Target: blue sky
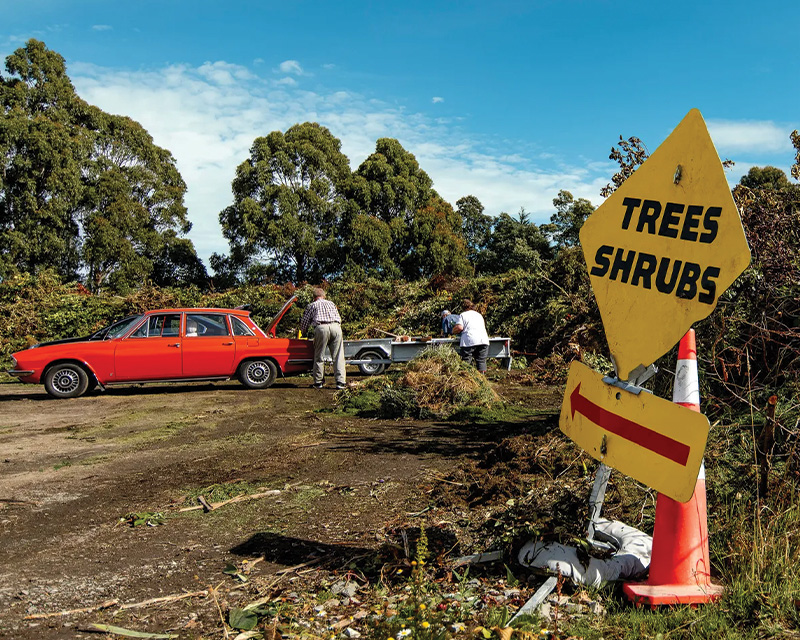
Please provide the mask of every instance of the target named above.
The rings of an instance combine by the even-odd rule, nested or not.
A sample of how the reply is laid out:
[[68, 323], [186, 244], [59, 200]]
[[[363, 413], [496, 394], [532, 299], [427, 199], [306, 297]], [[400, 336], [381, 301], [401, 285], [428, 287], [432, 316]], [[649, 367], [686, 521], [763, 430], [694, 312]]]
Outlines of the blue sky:
[[488, 214], [517, 213], [523, 206], [537, 224], [550, 220], [553, 199], [561, 188], [600, 205], [600, 191], [617, 168], [607, 156], [619, 137], [640, 136], [652, 153], [692, 107], [701, 110], [720, 155], [737, 163], [727, 175], [732, 185], [752, 166], [771, 164], [788, 172], [795, 156], [788, 135], [800, 126], [800, 58], [796, 47], [800, 1], [778, 0], [764, 7], [743, 0], [665, 2], [586, 0], [357, 2], [353, 1], [192, 1], [0, 0], [0, 55], [3, 59], [32, 36], [65, 57], [68, 73], [82, 98], [109, 112], [127, 115], [140, 122], [173, 155], [188, 186], [186, 202], [194, 228], [189, 235], [204, 261], [213, 252], [228, 252], [218, 224], [218, 212], [231, 202], [230, 186], [237, 164], [246, 159], [253, 138], [306, 121], [318, 121], [338, 136], [354, 170], [373, 151], [378, 137], [396, 137], [432, 178], [437, 191], [452, 203], [470, 193], [479, 198]]

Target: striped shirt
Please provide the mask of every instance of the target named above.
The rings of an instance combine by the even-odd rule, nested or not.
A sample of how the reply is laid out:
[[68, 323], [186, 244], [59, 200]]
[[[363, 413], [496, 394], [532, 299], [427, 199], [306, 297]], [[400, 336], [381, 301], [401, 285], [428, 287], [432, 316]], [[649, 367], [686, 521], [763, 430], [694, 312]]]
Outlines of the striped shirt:
[[310, 326], [317, 326], [321, 324], [336, 322], [341, 324], [341, 319], [339, 313], [335, 304], [330, 301], [323, 298], [319, 298], [308, 305], [304, 311], [300, 324], [300, 331], [305, 333]]

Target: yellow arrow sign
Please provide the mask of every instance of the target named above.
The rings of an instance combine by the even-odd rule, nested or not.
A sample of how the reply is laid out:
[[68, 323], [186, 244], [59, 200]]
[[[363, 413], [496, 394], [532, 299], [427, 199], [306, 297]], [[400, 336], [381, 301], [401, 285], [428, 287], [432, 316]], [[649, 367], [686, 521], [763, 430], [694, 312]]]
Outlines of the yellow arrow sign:
[[581, 243], [609, 345], [620, 379], [626, 380], [637, 366], [651, 364], [676, 344], [692, 324], [708, 316], [714, 309], [720, 296], [750, 263], [750, 251], [723, 169], [700, 112], [696, 109], [691, 111], [657, 150], [588, 218], [580, 232]]
[[691, 497], [695, 487], [710, 427], [708, 420], [704, 415], [643, 391], [637, 395], [604, 382], [603, 376], [575, 360], [571, 365], [560, 420], [560, 429], [577, 444], [595, 458], [627, 475], [680, 502], [687, 502]]

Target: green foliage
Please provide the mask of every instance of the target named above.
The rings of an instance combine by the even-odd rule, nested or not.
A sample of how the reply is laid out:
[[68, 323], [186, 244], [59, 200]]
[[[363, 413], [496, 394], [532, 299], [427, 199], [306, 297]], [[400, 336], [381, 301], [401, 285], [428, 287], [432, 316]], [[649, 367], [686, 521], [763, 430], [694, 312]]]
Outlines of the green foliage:
[[484, 207], [475, 196], [470, 195], [459, 199], [456, 203], [457, 211], [462, 220], [463, 233], [467, 249], [467, 258], [473, 264], [477, 264], [481, 253], [486, 249], [491, 235], [494, 219], [484, 213]]
[[594, 210], [594, 206], [588, 200], [580, 198], [576, 201], [569, 191], [561, 190], [553, 202], [557, 212], [551, 216], [551, 223], [543, 228], [558, 248], [577, 246], [580, 244], [579, 233], [584, 222]]
[[241, 480], [236, 482], [228, 483], [219, 483], [200, 488], [195, 488], [188, 490], [184, 503], [187, 505], [196, 505], [198, 496], [203, 496], [206, 501], [210, 503], [222, 502], [237, 496], [256, 493], [259, 487], [249, 482]]
[[50, 269], [69, 280], [85, 272], [87, 286], [94, 291], [107, 290], [124, 292], [151, 280], [161, 285], [203, 283], [207, 277], [190, 241], [179, 236], [190, 230], [183, 199], [186, 187], [169, 152], [154, 145], [152, 138], [139, 124], [129, 118], [107, 114], [80, 99], [66, 73], [64, 59], [33, 38], [6, 59], [6, 68], [11, 77], [0, 79], [0, 147], [3, 160], [0, 185], [0, 278], [19, 272], [35, 274]]
[[234, 202], [219, 214], [224, 236], [230, 241], [232, 266], [241, 271], [260, 258], [274, 266], [274, 278], [298, 282], [313, 280], [318, 281], [336, 271], [339, 247], [336, 239], [343, 207], [342, 187], [350, 174], [348, 159], [340, 150], [341, 142], [326, 128], [314, 123], [303, 123], [289, 128], [285, 134], [275, 131], [254, 141], [250, 151], [250, 157], [238, 166], [233, 184]]
[[[432, 191], [432, 180], [419, 166], [414, 156], [403, 148], [396, 139], [382, 138], [376, 142], [376, 149], [357, 169], [348, 187], [348, 197], [352, 200], [364, 211], [389, 224], [396, 220], [408, 223], [416, 211], [431, 199]], [[393, 259], [401, 259], [403, 254], [394, 254]]]
[[39, 342], [73, 336], [88, 335], [127, 313], [120, 299], [93, 296], [77, 285], [63, 285], [59, 277], [50, 271], [44, 271], [36, 276], [22, 275], [9, 278], [0, 283], [0, 355], [5, 361], [12, 352]]
[[[383, 413], [381, 391], [363, 387], [355, 391], [349, 390], [345, 391], [338, 397], [337, 402], [339, 408], [342, 412], [363, 417], [378, 417]], [[385, 380], [376, 378], [382, 385], [384, 384]]]
[[459, 215], [432, 190], [432, 180], [419, 166], [415, 157], [395, 139], [381, 138], [376, 143], [376, 149], [358, 168], [347, 182], [344, 191], [347, 201], [342, 227], [341, 243], [346, 255], [345, 275], [350, 279], [377, 275], [413, 279], [441, 272], [452, 273], [467, 269]]
[[[342, 410], [353, 412], [357, 411], [361, 415], [377, 415], [385, 418], [408, 417], [437, 417], [446, 418], [468, 407], [493, 408], [501, 404], [500, 399], [488, 383], [484, 375], [478, 373], [474, 367], [464, 363], [455, 351], [448, 346], [425, 349], [409, 363], [401, 374], [397, 372], [368, 381], [363, 390], [356, 388], [341, 395], [337, 401]], [[361, 398], [363, 392], [367, 397]]]
[[127, 524], [132, 527], [145, 526], [153, 527], [165, 524], [165, 516], [159, 512], [133, 512], [127, 514], [119, 519], [120, 524], [121, 523]]
[[259, 617], [256, 611], [249, 609], [232, 608], [230, 612], [228, 622], [233, 629], [248, 631], [254, 629], [258, 623]]
[[794, 186], [789, 180], [783, 170], [772, 166], [760, 167], [753, 167], [750, 168], [746, 174], [741, 177], [739, 184], [749, 189], [760, 189], [779, 190], [790, 189]]
[[649, 157], [649, 153], [645, 145], [639, 138], [632, 136], [625, 140], [621, 135], [616, 148], [612, 147], [609, 158], [618, 163], [620, 169], [612, 178], [612, 182], [606, 185], [601, 191], [601, 196], [606, 198], [622, 185], [627, 178]]
[[476, 271], [483, 274], [500, 274], [515, 269], [524, 269], [535, 271], [541, 267], [542, 263], [552, 257], [552, 249], [542, 228], [531, 222], [523, 208], [515, 219], [507, 213], [501, 213], [494, 221], [492, 232], [485, 249], [477, 256]]
[[448, 203], [437, 197], [430, 200], [428, 204], [414, 212], [411, 222], [406, 229], [406, 255], [400, 261], [400, 268], [406, 279], [415, 280], [421, 277], [429, 277], [437, 274], [466, 276], [472, 274], [472, 266], [466, 261], [466, 246], [461, 233], [461, 219]]

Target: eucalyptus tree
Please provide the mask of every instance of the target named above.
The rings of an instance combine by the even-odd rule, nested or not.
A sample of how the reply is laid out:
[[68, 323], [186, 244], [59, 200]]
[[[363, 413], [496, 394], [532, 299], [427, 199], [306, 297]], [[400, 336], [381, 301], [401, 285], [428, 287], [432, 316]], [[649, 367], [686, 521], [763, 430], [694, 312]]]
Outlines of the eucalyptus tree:
[[491, 235], [494, 221], [492, 217], [484, 213], [484, 207], [478, 198], [472, 195], [468, 195], [456, 201], [456, 210], [461, 217], [464, 240], [466, 244], [468, 260], [474, 265], [480, 263], [480, 255], [485, 251]]
[[760, 167], [754, 166], [749, 169], [747, 173], [741, 177], [739, 184], [750, 189], [765, 189], [774, 190], [797, 189], [797, 185], [793, 184], [786, 175], [784, 171], [776, 167], [770, 166]]
[[23, 48], [17, 50], [6, 59], [7, 78], [0, 75], [0, 163], [0, 254], [4, 273], [14, 269], [34, 273], [51, 267], [62, 275], [74, 277], [79, 270], [80, 231], [76, 215], [80, 207], [83, 160], [91, 147], [91, 137], [80, 127], [71, 126], [77, 115], [75, 90], [66, 74], [63, 57], [32, 40]]
[[0, 76], [0, 163], [0, 268], [4, 274], [16, 270], [34, 273], [49, 268], [69, 279], [83, 274], [92, 289], [110, 288], [120, 290], [140, 285], [147, 279], [161, 285], [203, 283], [206, 273], [189, 240], [183, 237], [191, 228], [183, 202], [186, 187], [169, 152], [158, 147], [140, 124], [126, 117], [108, 114], [79, 98], [68, 76], [63, 57], [33, 38], [6, 59], [7, 78]]
[[482, 273], [491, 274], [503, 273], [513, 269], [535, 270], [545, 261], [552, 258], [553, 251], [543, 229], [531, 221], [529, 215], [522, 209], [515, 218], [507, 213], [501, 213], [494, 222], [492, 233], [485, 251], [481, 253], [477, 267]]
[[558, 249], [580, 245], [579, 233], [583, 224], [595, 208], [588, 199], [580, 198], [576, 199], [569, 191], [561, 190], [553, 201], [556, 211], [551, 217], [550, 224], [542, 225], [542, 229], [551, 239]]
[[436, 196], [431, 178], [420, 167], [414, 155], [406, 150], [396, 139], [382, 138], [377, 140], [375, 150], [355, 171], [345, 187], [348, 203], [342, 227], [342, 242], [348, 255], [350, 270], [390, 276], [413, 275], [402, 271], [400, 266], [405, 263], [410, 268], [409, 253], [419, 246], [419, 237], [412, 237], [415, 215]]
[[399, 265], [402, 273], [409, 280], [442, 274], [451, 275], [472, 275], [473, 269], [467, 258], [467, 250], [461, 227], [461, 217], [451, 205], [438, 196], [431, 198], [426, 204], [414, 212], [406, 230], [406, 240], [409, 250], [401, 260]]
[[[316, 123], [306, 123], [291, 126], [285, 133], [275, 131], [254, 141], [248, 158], [237, 167], [232, 186], [234, 201], [219, 214], [223, 232], [230, 245], [231, 253], [226, 264], [228, 269], [240, 272], [257, 263], [264, 262], [271, 266], [275, 277], [301, 282], [335, 275], [344, 269], [345, 257], [340, 248], [338, 236], [341, 216], [344, 206], [342, 186], [350, 176], [348, 159], [341, 151], [341, 142], [326, 128]], [[217, 262], [221, 264], [225, 261], [218, 256]]]
[[89, 282], [96, 286], [107, 282], [114, 290], [141, 283], [144, 276], [160, 285], [198, 283], [206, 280], [205, 269], [197, 258], [191, 241], [183, 237], [191, 228], [183, 202], [186, 186], [177, 169], [170, 153], [154, 144], [152, 138], [141, 125], [127, 117], [110, 115], [90, 106], [93, 118], [94, 142], [92, 153], [85, 168], [81, 216], [80, 220], [85, 233], [83, 248], [84, 262], [89, 272]]

